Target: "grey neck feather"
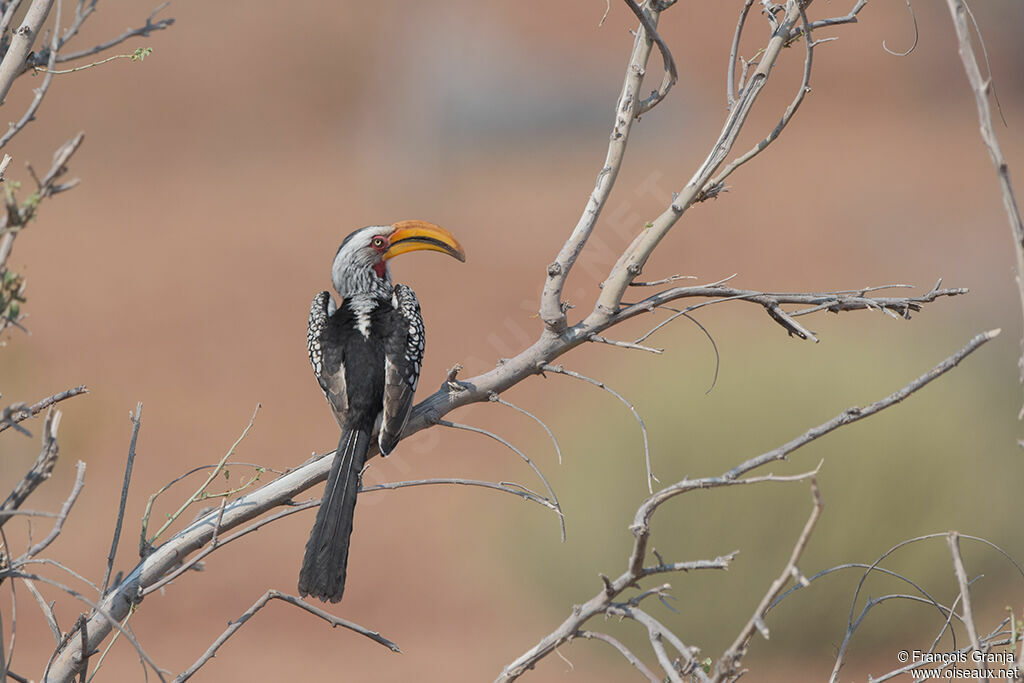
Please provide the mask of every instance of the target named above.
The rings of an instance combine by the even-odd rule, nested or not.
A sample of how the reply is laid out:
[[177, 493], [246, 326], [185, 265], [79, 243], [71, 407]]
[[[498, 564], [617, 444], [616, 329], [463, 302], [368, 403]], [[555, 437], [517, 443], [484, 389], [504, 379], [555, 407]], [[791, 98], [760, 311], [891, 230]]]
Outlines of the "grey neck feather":
[[332, 277], [334, 288], [343, 299], [367, 295], [386, 300], [391, 300], [393, 289], [389, 270], [385, 267], [384, 278], [378, 277], [373, 267], [379, 257], [376, 253], [361, 244], [360, 239], [349, 239], [344, 242], [336, 255], [332, 268]]

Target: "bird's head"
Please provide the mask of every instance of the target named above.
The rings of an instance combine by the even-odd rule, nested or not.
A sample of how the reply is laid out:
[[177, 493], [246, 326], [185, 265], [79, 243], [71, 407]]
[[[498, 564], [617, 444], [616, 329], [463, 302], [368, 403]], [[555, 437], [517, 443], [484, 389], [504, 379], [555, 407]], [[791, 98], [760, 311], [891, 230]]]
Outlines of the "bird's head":
[[425, 221], [407, 220], [384, 226], [369, 226], [356, 230], [346, 237], [339, 248], [332, 267], [332, 277], [335, 290], [343, 297], [366, 293], [390, 296], [391, 284], [387, 260], [397, 255], [419, 250], [429, 250], [445, 253], [461, 261], [465, 261], [465, 253], [456, 238], [444, 228]]

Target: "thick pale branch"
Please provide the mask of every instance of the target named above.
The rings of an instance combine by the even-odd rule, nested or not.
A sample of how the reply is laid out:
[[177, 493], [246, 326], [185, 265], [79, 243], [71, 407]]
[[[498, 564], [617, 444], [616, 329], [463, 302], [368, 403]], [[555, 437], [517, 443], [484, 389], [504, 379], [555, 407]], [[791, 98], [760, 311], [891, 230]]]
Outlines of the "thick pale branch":
[[[47, 72], [42, 82], [34, 91], [34, 98], [19, 120], [11, 123], [7, 132], [0, 139], [0, 148], [2, 148], [29, 123], [35, 120], [35, 115], [47, 93], [51, 84], [57, 51], [58, 37], [55, 29], [49, 51], [50, 56], [47, 65]], [[59, 27], [61, 19], [61, 12], [62, 4], [61, 0], [57, 0], [55, 27]]]
[[21, 25], [15, 30], [9, 47], [0, 64], [0, 105], [4, 102], [15, 79], [25, 71], [28, 58], [33, 44], [40, 31], [55, 0], [33, 0]]
[[757, 67], [743, 86], [730, 110], [723, 128], [707, 157], [681, 192], [677, 194], [670, 206], [641, 232], [619, 258], [603, 284], [601, 293], [593, 312], [587, 317], [586, 322], [591, 325], [606, 321], [618, 311], [622, 297], [630, 282], [638, 276], [653, 251], [686, 210], [695, 202], [708, 181], [730, 152], [757, 98], [764, 86], [791, 30], [795, 27], [801, 15], [800, 5], [797, 0], [787, 0], [784, 17], [772, 34]]
[[[541, 297], [540, 316], [548, 330], [556, 334], [562, 333], [566, 327], [565, 312], [562, 301], [562, 292], [569, 273], [590, 236], [613, 187], [622, 164], [631, 129], [640, 107], [640, 91], [653, 44], [652, 38], [642, 26], [636, 34], [622, 90], [615, 107], [615, 119], [604, 163], [582, 214], [569, 238], [564, 244], [555, 260], [547, 267], [547, 276]], [[657, 26], [660, 10], [652, 7], [641, 11], [645, 13], [652, 28]]]
[[[946, 0], [951, 13], [958, 40], [958, 50], [974, 94], [982, 139], [988, 151], [997, 174], [1004, 207], [1010, 226], [1016, 260], [1017, 282], [1021, 303], [1024, 310], [1024, 224], [1011, 180], [1009, 167], [1003, 155], [992, 125], [992, 117], [988, 99], [991, 88], [991, 78], [984, 78], [974, 54], [967, 22], [967, 8], [962, 0]], [[1024, 340], [1022, 340], [1022, 354], [1019, 361], [1020, 377], [1024, 383]], [[1024, 407], [1019, 416], [1024, 418]]]
[[706, 183], [702, 189], [697, 201], [707, 197], [717, 196], [719, 190], [723, 187], [725, 179], [741, 166], [748, 162], [767, 148], [770, 144], [776, 140], [799, 108], [805, 96], [810, 90], [809, 83], [812, 69], [813, 51], [815, 44], [811, 36], [811, 26], [802, 5], [799, 10], [802, 21], [801, 30], [807, 37], [805, 41], [805, 60], [802, 80], [793, 100], [774, 129], [762, 140], [747, 152], [731, 162], [717, 175]]

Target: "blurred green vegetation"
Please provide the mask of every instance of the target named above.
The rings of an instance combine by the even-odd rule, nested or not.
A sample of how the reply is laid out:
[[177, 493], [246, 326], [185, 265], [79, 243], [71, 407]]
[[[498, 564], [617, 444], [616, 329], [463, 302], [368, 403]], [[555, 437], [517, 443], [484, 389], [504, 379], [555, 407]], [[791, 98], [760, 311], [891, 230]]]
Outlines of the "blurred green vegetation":
[[[649, 428], [654, 472], [664, 486], [681, 479], [716, 475], [827, 420], [851, 405], [864, 405], [889, 394], [933, 367], [985, 327], [944, 326], [949, 309], [920, 313], [911, 324], [868, 312], [803, 320], [824, 339], [818, 346], [790, 338], [753, 307], [718, 315], [712, 329], [721, 353], [720, 377], [714, 390], [705, 395], [713, 370], [712, 351], [697, 329], [681, 325], [651, 341], [668, 349], [662, 357], [609, 347], [564, 359], [566, 366], [603, 380], [633, 401]], [[941, 379], [879, 415], [835, 432], [758, 473], [792, 474], [812, 470], [824, 459], [819, 478], [826, 509], [799, 567], [807, 576], [843, 563], [871, 563], [892, 546], [911, 537], [953, 529], [987, 538], [1024, 561], [1024, 544], [1015, 512], [1024, 462], [1016, 442], [1021, 398], [1016, 379], [1014, 334], [1006, 332]], [[553, 628], [575, 605], [593, 596], [601, 588], [598, 571], [614, 578], [624, 570], [632, 539], [628, 527], [646, 492], [640, 430], [628, 411], [609, 394], [566, 377], [548, 376], [549, 400], [540, 412], [560, 440], [566, 461], [560, 468], [541, 454], [549, 446], [540, 434], [528, 447], [553, 483], [567, 517], [568, 541], [559, 544], [552, 520], [542, 511], [505, 516], [502, 521], [509, 561], [541, 597]], [[739, 549], [730, 571], [653, 576], [644, 586], [671, 583], [675, 613], [650, 598], [645, 606], [686, 641], [713, 657], [727, 647], [785, 563], [812, 507], [808, 483], [799, 481], [693, 492], [664, 504], [654, 518], [652, 544], [667, 561], [707, 559]], [[863, 572], [854, 568], [827, 576], [789, 597], [767, 616], [771, 642], [755, 634], [750, 657], [833, 657], [843, 638], [854, 589]], [[874, 608], [854, 638], [850, 656], [892, 656], [899, 647], [928, 646], [944, 621], [932, 607], [891, 600]], [[1024, 581], [996, 551], [966, 540], [962, 541], [969, 577], [985, 576], [971, 587], [980, 629], [989, 632]], [[946, 539], [938, 538], [900, 550], [881, 565], [910, 578], [947, 605], [957, 593]], [[614, 633], [639, 652], [650, 652], [640, 626], [608, 622], [588, 625]], [[857, 614], [867, 596], [915, 592], [907, 585], [874, 573], [866, 582]]]

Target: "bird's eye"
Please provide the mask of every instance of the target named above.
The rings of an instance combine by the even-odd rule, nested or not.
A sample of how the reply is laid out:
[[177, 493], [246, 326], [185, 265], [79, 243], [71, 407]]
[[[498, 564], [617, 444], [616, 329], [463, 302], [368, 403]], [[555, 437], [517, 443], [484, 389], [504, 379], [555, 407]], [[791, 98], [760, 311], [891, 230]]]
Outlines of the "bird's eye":
[[383, 248], [386, 243], [384, 238], [380, 237], [374, 237], [371, 242], [371, 245], [375, 248]]

